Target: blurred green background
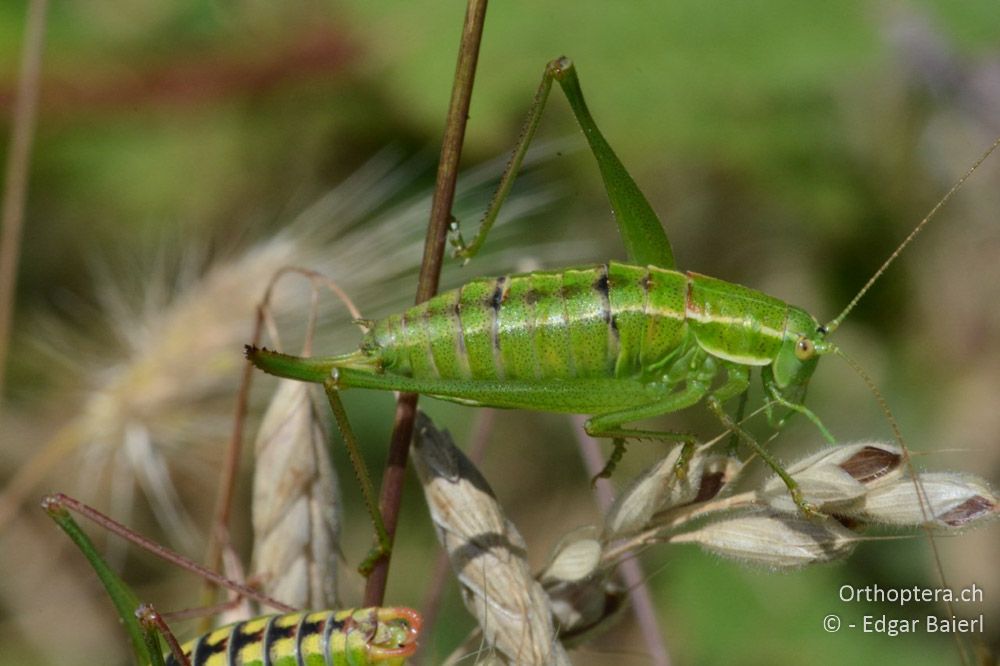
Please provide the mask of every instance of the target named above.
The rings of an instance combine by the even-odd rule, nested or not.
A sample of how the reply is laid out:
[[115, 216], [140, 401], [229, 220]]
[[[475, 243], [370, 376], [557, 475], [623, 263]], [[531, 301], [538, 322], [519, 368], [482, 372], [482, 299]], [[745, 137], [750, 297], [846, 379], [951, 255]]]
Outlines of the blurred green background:
[[[129, 344], [108, 337], [106, 285], [141, 302], [148, 277], [184, 266], [195, 273], [265, 240], [388, 146], [409, 174], [385, 205], [429, 189], [451, 85], [463, 6], [438, 2], [96, 1], [51, 6], [0, 452], [0, 482], [14, 476], [61, 425], [74, 419], [101, 373], [79, 369], [122, 362]], [[1000, 8], [994, 0], [903, 2], [557, 2], [514, 0], [489, 7], [464, 158], [466, 168], [500, 157], [511, 147], [546, 61], [564, 53], [576, 61], [592, 112], [666, 224], [680, 267], [752, 286], [830, 319], [1000, 131]], [[996, 483], [999, 476], [1000, 310], [995, 307], [1000, 281], [1000, 159], [992, 158], [867, 297], [837, 335], [838, 345], [860, 361], [885, 393], [922, 467], [972, 471]], [[669, 650], [678, 664], [960, 663], [949, 636], [922, 633], [891, 638], [849, 630], [827, 635], [820, 624], [829, 612], [855, 622], [864, 614], [917, 618], [940, 609], [842, 603], [840, 585], [929, 586], [937, 583], [924, 537], [865, 543], [846, 564], [786, 574], [755, 570], [683, 547], [653, 548], [643, 556]], [[95, 578], [31, 501], [0, 535], [0, 664], [127, 663], [125, 640]], [[567, 418], [501, 413], [483, 469], [540, 567], [562, 532], [599, 519]], [[545, 210], [506, 226], [504, 269], [623, 257], [597, 173], [562, 99], [556, 94], [539, 134], [555, 143], [522, 191], [550, 193]], [[984, 656], [998, 648], [1000, 533], [996, 524], [938, 542], [950, 585], [979, 584], [986, 598], [959, 611], [986, 617], [987, 634], [974, 636]], [[841, 440], [891, 437], [874, 399], [844, 362], [831, 358], [820, 365], [807, 402]], [[411, 478], [390, 583], [389, 602], [419, 607], [436, 548], [416, 482]], [[197, 447], [166, 449], [186, 505], [204, 531], [214, 502], [213, 479], [226, 438], [218, 435]], [[166, 609], [196, 604], [198, 583], [130, 550], [124, 568], [143, 596]], [[0, 101], [6, 138], [24, 23], [25, 2], [0, 4]], [[348, 394], [348, 408], [376, 466], [388, 436], [391, 395]], [[574, 657], [575, 663], [648, 664], [629, 617]], [[471, 626], [452, 582], [424, 663], [439, 663]], [[386, 286], [370, 281], [362, 312], [377, 316], [413, 297], [412, 269], [385, 262]], [[107, 510], [107, 488], [77, 476], [86, 451], [65, 456], [31, 497], [51, 489], [78, 492]], [[351, 476], [344, 472], [346, 558], [356, 563], [371, 538]], [[794, 423], [776, 444], [785, 461], [821, 446], [810, 424]], [[464, 442], [476, 411], [425, 400], [425, 409]], [[168, 542], [139, 493], [128, 522]], [[672, 427], [712, 434], [716, 427], [699, 409], [669, 419]], [[657, 452], [635, 445], [617, 482], [640, 470]], [[444, 286], [458, 285], [490, 264], [446, 268]], [[225, 419], [231, 396], [203, 418], [191, 403], [189, 419]], [[375, 260], [389, 253], [393, 238], [381, 237], [366, 249]], [[347, 328], [331, 336], [344, 352], [358, 337]], [[345, 585], [345, 603], [358, 603], [360, 582]], [[234, 530], [246, 555], [248, 516]], [[472, 212], [486, 207], [484, 190], [465, 203]], [[70, 363], [52, 363], [52, 348], [69, 349]], [[234, 345], [231, 381], [235, 386], [239, 346]], [[73, 369], [74, 353], [91, 357]]]

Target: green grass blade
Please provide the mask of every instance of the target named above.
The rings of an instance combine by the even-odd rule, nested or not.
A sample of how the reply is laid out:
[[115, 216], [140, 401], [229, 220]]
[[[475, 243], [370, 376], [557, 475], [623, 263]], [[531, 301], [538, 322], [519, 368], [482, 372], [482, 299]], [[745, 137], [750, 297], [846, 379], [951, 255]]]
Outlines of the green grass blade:
[[157, 633], [155, 629], [144, 627], [140, 622], [139, 624], [146, 650], [142, 656], [136, 655], [140, 661], [147, 655], [150, 657], [149, 662], [150, 666], [166, 666], [162, 651], [163, 649]]
[[138, 663], [154, 666], [163, 666], [162, 652], [158, 638], [154, 632], [146, 630], [140, 623], [135, 614], [139, 604], [137, 597], [103, 559], [88, 536], [73, 519], [66, 508], [61, 503], [58, 495], [51, 495], [42, 500], [42, 507], [77, 546], [90, 563], [107, 591], [130, 637], [135, 655]]

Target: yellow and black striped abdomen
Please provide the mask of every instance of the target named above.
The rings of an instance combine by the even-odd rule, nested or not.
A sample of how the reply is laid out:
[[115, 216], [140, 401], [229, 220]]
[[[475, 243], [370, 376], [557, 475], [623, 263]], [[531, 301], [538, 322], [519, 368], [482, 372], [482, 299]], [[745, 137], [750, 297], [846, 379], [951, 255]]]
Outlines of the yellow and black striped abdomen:
[[[420, 627], [420, 617], [415, 611], [404, 608], [369, 608], [350, 610], [307, 612], [264, 616], [217, 629], [186, 644], [182, 648], [193, 666], [337, 666], [349, 664], [400, 664], [416, 651], [416, 637]], [[178, 665], [171, 654], [166, 659], [167, 666]]]

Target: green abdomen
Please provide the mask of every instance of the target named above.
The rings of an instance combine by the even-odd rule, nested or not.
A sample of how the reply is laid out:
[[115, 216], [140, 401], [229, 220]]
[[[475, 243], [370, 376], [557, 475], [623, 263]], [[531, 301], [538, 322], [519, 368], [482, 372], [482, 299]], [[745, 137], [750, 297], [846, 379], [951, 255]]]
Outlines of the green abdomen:
[[688, 277], [675, 271], [611, 263], [604, 265], [476, 280], [376, 323], [363, 348], [379, 356], [386, 371], [421, 378], [535, 380], [638, 376], [669, 358], [681, 345], [687, 333], [685, 311]]

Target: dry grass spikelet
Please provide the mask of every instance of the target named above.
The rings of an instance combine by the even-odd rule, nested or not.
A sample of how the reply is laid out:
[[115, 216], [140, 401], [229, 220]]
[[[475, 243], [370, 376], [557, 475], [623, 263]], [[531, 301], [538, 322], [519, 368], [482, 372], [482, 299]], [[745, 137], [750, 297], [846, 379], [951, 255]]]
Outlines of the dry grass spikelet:
[[341, 519], [339, 489], [328, 451], [329, 438], [310, 397], [310, 385], [290, 380], [281, 380], [263, 419], [255, 443], [255, 466], [252, 507], [254, 540], [252, 574], [261, 581], [267, 594], [297, 608], [339, 608], [336, 582], [340, 548], [339, 541]]
[[510, 664], [552, 666], [571, 663], [557, 638], [547, 597], [541, 586], [532, 576], [527, 563], [525, 543], [515, 527], [507, 518], [487, 482], [464, 455], [455, 447], [447, 433], [436, 429], [426, 415], [418, 414], [413, 451], [414, 462], [441, 545], [447, 552], [462, 589], [465, 605], [477, 619], [487, 645]]
[[[110, 506], [109, 512], [128, 523], [137, 486], [146, 497], [173, 546], [187, 552], [197, 550], [202, 540], [183, 507], [180, 486], [193, 498], [212, 497], [218, 458], [228, 439], [243, 347], [251, 338], [255, 308], [273, 274], [289, 265], [307, 267], [335, 279], [348, 294], [366, 305], [365, 316], [377, 316], [409, 302], [420, 257], [429, 196], [402, 197], [416, 170], [389, 158], [378, 158], [307, 209], [280, 232], [241, 251], [220, 252], [207, 263], [188, 256], [169, 269], [167, 261], [139, 267], [142, 276], [104, 274], [97, 296], [101, 310], [89, 313], [87, 325], [42, 316], [34, 343], [47, 354], [46, 367], [57, 372], [62, 389], [53, 392], [34, 408], [58, 416], [59, 426], [44, 446], [18, 447], [0, 432], [0, 443], [9, 450], [23, 450], [26, 456], [0, 494], [0, 530], [45, 479], [72, 463], [74, 472], [60, 474], [60, 486], [93, 503]], [[271, 303], [271, 313], [278, 322], [303, 321], [309, 304], [307, 289], [281, 289]], [[355, 341], [347, 313], [338, 308], [323, 313], [317, 345], [345, 347], [344, 339]], [[460, 182], [456, 213], [468, 218], [483, 204], [469, 193], [488, 183], [499, 167], [492, 165], [475, 170]], [[513, 200], [505, 216], [529, 214], [549, 202], [550, 194], [530, 193]], [[552, 261], [563, 261], [582, 250], [580, 244], [552, 244], [533, 248]], [[480, 262], [483, 271], [500, 264], [507, 270], [516, 263], [513, 252], [498, 252]]]

